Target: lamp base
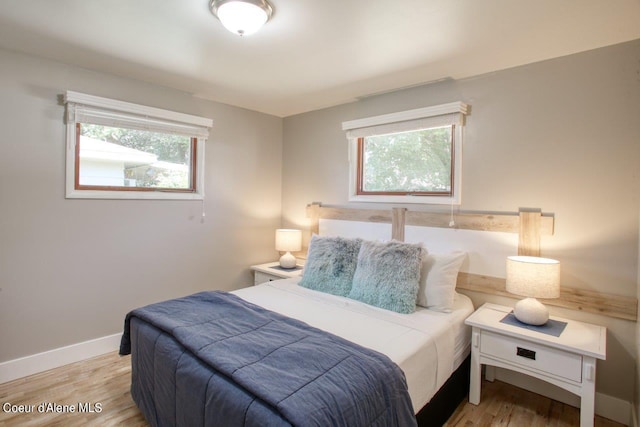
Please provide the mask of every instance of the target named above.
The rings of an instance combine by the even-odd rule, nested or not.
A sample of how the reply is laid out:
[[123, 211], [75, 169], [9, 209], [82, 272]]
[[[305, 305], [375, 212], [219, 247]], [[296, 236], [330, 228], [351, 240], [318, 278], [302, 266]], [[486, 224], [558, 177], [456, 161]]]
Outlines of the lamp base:
[[279, 261], [280, 263], [280, 267], [289, 269], [294, 268], [296, 267], [297, 263], [295, 256], [293, 256], [290, 252], [287, 252], [283, 255], [282, 255]]
[[535, 298], [526, 298], [516, 303], [514, 310], [514, 316], [521, 322], [532, 325], [543, 325], [549, 320], [549, 313], [547, 308]]

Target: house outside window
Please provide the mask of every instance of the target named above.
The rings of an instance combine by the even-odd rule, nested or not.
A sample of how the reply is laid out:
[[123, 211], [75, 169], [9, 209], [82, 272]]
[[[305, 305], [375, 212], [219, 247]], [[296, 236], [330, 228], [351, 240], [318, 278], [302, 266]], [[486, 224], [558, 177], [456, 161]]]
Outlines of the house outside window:
[[459, 204], [461, 200], [462, 144], [464, 117], [467, 112], [467, 105], [460, 102], [447, 104], [351, 121], [342, 123], [349, 141], [350, 167], [349, 201], [371, 202], [449, 204]]
[[198, 200], [204, 197], [204, 147], [212, 121], [208, 119], [69, 91], [65, 97], [67, 109], [67, 198], [146, 199], [177, 199]]

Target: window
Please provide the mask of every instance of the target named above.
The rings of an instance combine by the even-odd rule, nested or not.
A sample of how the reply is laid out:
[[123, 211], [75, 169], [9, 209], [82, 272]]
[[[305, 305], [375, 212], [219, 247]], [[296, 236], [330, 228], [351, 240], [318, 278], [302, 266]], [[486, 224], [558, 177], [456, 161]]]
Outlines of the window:
[[448, 196], [452, 195], [454, 173], [453, 168], [453, 138], [455, 125], [432, 128], [414, 131], [358, 138], [358, 152], [357, 195], [417, 195]]
[[347, 131], [350, 147], [350, 196], [348, 200], [370, 202], [433, 203], [460, 204], [462, 132], [467, 105], [458, 102], [358, 120], [343, 123], [343, 130]]
[[67, 91], [65, 98], [67, 107], [67, 198], [179, 199], [202, 199], [204, 194], [204, 146], [212, 123], [209, 119]]

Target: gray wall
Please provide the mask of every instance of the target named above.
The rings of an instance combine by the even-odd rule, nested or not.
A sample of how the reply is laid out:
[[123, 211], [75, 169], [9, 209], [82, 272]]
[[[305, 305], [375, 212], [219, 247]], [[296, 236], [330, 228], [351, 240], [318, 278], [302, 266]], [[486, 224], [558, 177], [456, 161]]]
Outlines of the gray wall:
[[[640, 39], [636, 41], [458, 81], [450, 80], [363, 99], [357, 102], [289, 117], [284, 120], [283, 171], [283, 218], [285, 225], [306, 225], [304, 206], [313, 201], [347, 206], [348, 185], [347, 141], [341, 127], [342, 121], [462, 100], [471, 105], [464, 139], [462, 211], [516, 211], [521, 207], [537, 207], [556, 215], [555, 236], [542, 238], [543, 255], [562, 260], [562, 285], [636, 297], [637, 292], [640, 141]], [[609, 329], [607, 361], [598, 365], [598, 391], [631, 402], [633, 398], [636, 347], [634, 323], [555, 309], [551, 313], [606, 325]], [[515, 300], [490, 298], [479, 294], [472, 296], [476, 305], [488, 300], [510, 304]], [[435, 210], [433, 206], [407, 205], [411, 209]]]
[[[178, 91], [0, 50], [0, 214], [0, 362], [120, 332], [126, 312], [137, 306], [206, 289], [232, 289], [252, 284], [249, 265], [275, 259], [274, 232], [281, 220], [282, 119], [233, 107], [197, 99]], [[215, 123], [206, 146], [206, 219], [200, 222], [202, 202], [186, 201], [65, 200], [65, 144], [64, 107], [58, 99], [67, 89], [211, 118]]]

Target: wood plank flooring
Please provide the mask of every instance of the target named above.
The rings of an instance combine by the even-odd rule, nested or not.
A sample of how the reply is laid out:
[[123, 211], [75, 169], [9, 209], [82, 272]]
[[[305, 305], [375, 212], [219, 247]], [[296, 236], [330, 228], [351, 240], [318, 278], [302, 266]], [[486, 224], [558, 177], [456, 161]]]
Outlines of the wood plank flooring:
[[[499, 381], [489, 382], [483, 381], [482, 386], [481, 401], [478, 406], [473, 405], [464, 400], [444, 426], [449, 427], [521, 426], [532, 427], [559, 427], [580, 426], [579, 409]], [[595, 427], [622, 427], [622, 424], [601, 417], [595, 416]]]
[[[144, 426], [148, 425], [132, 400], [130, 394], [130, 356], [120, 357], [115, 352], [0, 385], [0, 405], [35, 405], [34, 413], [7, 413], [0, 406], [0, 427], [11, 426], [29, 427], [34, 426]], [[578, 409], [504, 383], [497, 381], [493, 383], [483, 382], [481, 404], [476, 406], [463, 402], [445, 425], [451, 427], [496, 426], [526, 427], [548, 426], [559, 427], [579, 425], [579, 413]], [[38, 413], [38, 405], [43, 402], [74, 407], [75, 413]], [[619, 427], [623, 425], [596, 416], [595, 427]], [[94, 411], [100, 403], [101, 412], [78, 412], [81, 404], [91, 403]]]
[[[22, 427], [41, 426], [148, 426], [144, 418], [132, 400], [129, 390], [131, 379], [130, 356], [121, 357], [114, 352], [0, 385], [0, 404], [10, 403], [14, 405], [35, 405], [35, 413], [6, 413], [0, 406], [0, 426], [18, 426]], [[38, 413], [38, 405], [43, 402], [74, 406], [76, 413]], [[101, 412], [87, 413], [79, 413], [79, 403], [91, 403], [96, 411], [96, 404], [101, 403]]]

